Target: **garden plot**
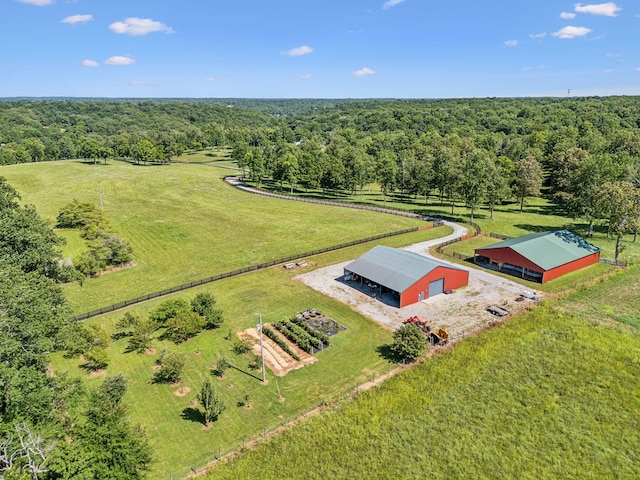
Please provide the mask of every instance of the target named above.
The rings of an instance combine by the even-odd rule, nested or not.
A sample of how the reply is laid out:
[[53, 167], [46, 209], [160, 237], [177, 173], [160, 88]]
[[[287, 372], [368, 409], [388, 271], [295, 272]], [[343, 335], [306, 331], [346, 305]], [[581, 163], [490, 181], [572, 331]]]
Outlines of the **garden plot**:
[[[285, 376], [289, 371], [298, 369], [317, 360], [316, 357], [305, 352], [292, 342], [289, 341], [280, 335], [294, 353], [298, 356], [300, 360], [296, 360], [273, 341], [265, 335], [263, 335], [263, 344], [265, 365], [277, 376]], [[252, 352], [258, 356], [261, 355], [259, 340], [260, 340], [260, 335], [256, 328], [248, 328], [240, 336], [249, 337], [254, 343], [252, 346]], [[271, 327], [267, 323], [265, 327]]]

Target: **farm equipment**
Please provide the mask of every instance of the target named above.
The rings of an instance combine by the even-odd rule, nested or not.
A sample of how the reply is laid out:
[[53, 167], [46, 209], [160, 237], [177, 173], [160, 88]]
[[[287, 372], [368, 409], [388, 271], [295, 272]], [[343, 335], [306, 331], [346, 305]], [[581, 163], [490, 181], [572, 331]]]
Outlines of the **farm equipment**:
[[406, 324], [413, 323], [424, 332], [427, 337], [430, 344], [435, 346], [444, 345], [448, 342], [448, 332], [441, 328], [437, 331], [433, 330], [426, 319], [418, 316], [414, 316], [406, 319], [403, 323]]
[[406, 324], [412, 323], [422, 330], [425, 334], [429, 335], [431, 332], [431, 328], [427, 320], [421, 317], [417, 316], [413, 316], [406, 319], [405, 319], [403, 323]]
[[434, 331], [430, 332], [429, 337], [429, 344], [436, 346], [445, 345], [448, 341], [448, 333], [445, 329], [440, 328], [437, 333]]

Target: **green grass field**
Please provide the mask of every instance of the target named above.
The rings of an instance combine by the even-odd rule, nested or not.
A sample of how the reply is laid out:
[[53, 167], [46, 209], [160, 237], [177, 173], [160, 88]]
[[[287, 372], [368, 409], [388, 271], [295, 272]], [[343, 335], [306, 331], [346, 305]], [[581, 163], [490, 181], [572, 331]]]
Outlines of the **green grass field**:
[[[527, 198], [523, 212], [519, 212], [519, 203], [513, 202], [496, 206], [492, 219], [488, 209], [480, 208], [475, 211], [474, 220], [486, 235], [490, 232], [513, 237], [549, 230], [568, 229], [579, 235], [586, 237], [589, 225], [583, 221], [565, 217], [560, 209], [545, 198]], [[422, 197], [415, 198], [404, 196], [399, 193], [387, 196], [385, 201], [377, 186], [372, 184], [361, 193], [351, 195], [314, 190], [306, 191], [302, 190], [296, 191], [296, 195], [319, 198], [326, 194], [332, 200], [350, 203], [358, 203], [391, 207], [434, 216], [444, 216], [453, 218], [462, 223], [470, 221], [470, 210], [459, 201], [452, 212], [450, 203], [445, 202], [443, 206], [435, 195], [430, 196], [427, 204]], [[614, 259], [615, 239], [606, 237], [606, 226], [596, 225], [593, 239], [588, 240], [602, 249], [602, 258]], [[633, 242], [633, 236], [629, 235], [624, 238], [625, 249], [622, 253], [620, 259], [635, 263], [640, 262], [640, 244]], [[279, 185], [274, 182], [265, 182], [264, 187], [279, 190]], [[286, 184], [284, 194], [289, 192]]]
[[34, 204], [42, 217], [54, 221], [61, 207], [74, 199], [100, 205], [100, 191], [105, 214], [117, 233], [127, 239], [133, 247], [135, 266], [85, 281], [83, 286], [73, 284], [66, 287], [65, 292], [75, 313], [82, 313], [142, 295], [232, 270], [379, 234], [424, 224], [412, 219], [364, 211], [267, 198], [238, 191], [221, 181], [228, 170], [196, 165], [141, 166], [112, 161], [105, 165], [93, 165], [75, 161], [3, 166], [0, 172], [20, 193], [24, 202]]
[[[323, 402], [330, 402], [359, 384], [394, 367], [378, 354], [377, 348], [391, 341], [391, 332], [366, 319], [347, 306], [315, 291], [291, 278], [305, 270], [288, 271], [277, 266], [174, 295], [189, 299], [200, 291], [210, 291], [216, 296], [219, 306], [224, 310], [225, 322], [220, 329], [201, 333], [198, 337], [179, 345], [164, 341], [155, 340], [153, 345], [157, 352], [153, 355], [126, 353], [127, 338], [112, 342], [108, 350], [111, 361], [107, 374], [123, 373], [127, 377], [129, 389], [125, 398], [132, 411], [132, 420], [143, 425], [151, 441], [156, 458], [151, 478], [180, 478], [194, 465], [204, 466], [220, 449], [225, 452], [239, 447], [243, 439], [254, 437], [263, 431], [273, 429]], [[309, 308], [316, 308], [345, 325], [348, 329], [334, 337], [334, 346], [317, 354], [317, 362], [278, 379], [268, 371], [268, 385], [260, 385], [260, 371], [252, 371], [247, 367], [252, 356], [236, 356], [231, 349], [232, 343], [224, 339], [230, 329], [234, 334], [257, 324], [256, 312], [261, 312], [266, 324], [292, 315]], [[210, 369], [222, 355], [235, 367], [228, 370], [225, 379], [215, 383], [227, 406], [227, 410], [210, 430], [203, 430], [197, 420], [183, 417], [183, 413], [194, 399], [204, 379], [212, 375]], [[188, 359], [180, 387], [188, 387], [192, 390], [184, 398], [173, 395], [178, 387], [152, 383], [153, 365], [163, 347], [185, 353]], [[163, 298], [89, 320], [87, 324], [100, 323], [111, 333], [115, 332], [115, 324], [125, 311], [143, 317], [161, 302]], [[103, 377], [91, 378], [80, 366], [79, 359], [66, 359], [60, 354], [54, 354], [51, 359], [55, 370], [83, 378], [90, 387], [98, 387]], [[313, 257], [309, 269], [356, 257], [373, 246], [365, 244]], [[395, 246], [445, 235], [449, 230], [447, 226], [388, 239], [385, 244]], [[235, 405], [248, 393], [253, 408], [249, 410]], [[287, 399], [282, 403], [277, 400], [282, 395]]]
[[[218, 466], [207, 475], [207, 479], [350, 478], [415, 478], [448, 479], [488, 478], [547, 479], [570, 478], [581, 479], [638, 478], [640, 474], [640, 396], [640, 338], [635, 330], [599, 325], [543, 307], [458, 344], [455, 348], [401, 374], [374, 391], [362, 395], [356, 400], [314, 418], [249, 452], [230, 464]], [[573, 298], [563, 304], [570, 309], [574, 304]]]

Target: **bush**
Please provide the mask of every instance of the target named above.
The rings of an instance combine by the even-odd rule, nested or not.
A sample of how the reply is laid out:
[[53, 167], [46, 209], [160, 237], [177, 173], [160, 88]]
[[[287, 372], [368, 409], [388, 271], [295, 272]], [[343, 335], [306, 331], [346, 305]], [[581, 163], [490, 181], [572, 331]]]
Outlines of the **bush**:
[[263, 333], [277, 344], [288, 354], [297, 361], [301, 361], [300, 360], [299, 356], [292, 351], [287, 343], [271, 329], [267, 327], [263, 326]]
[[232, 349], [233, 352], [238, 355], [243, 355], [250, 351], [252, 347], [253, 343], [248, 339], [244, 338], [242, 339], [236, 339], [233, 344]]
[[168, 320], [166, 324], [166, 330], [163, 336], [177, 343], [183, 342], [195, 336], [203, 330], [204, 326], [204, 318], [192, 311], [178, 311], [176, 315]]
[[171, 319], [177, 316], [179, 312], [190, 311], [189, 304], [183, 299], [178, 298], [166, 300], [148, 315], [150, 319], [160, 326], [164, 326]]
[[216, 301], [214, 295], [208, 292], [201, 292], [194, 297], [191, 301], [191, 309], [203, 317], [205, 321], [205, 328], [210, 329], [217, 328], [223, 323], [223, 313], [221, 309], [216, 309], [215, 307]]
[[156, 324], [147, 318], [146, 320], [138, 322], [134, 327], [128, 344], [127, 351], [136, 351], [140, 353], [151, 347], [153, 338], [152, 335], [156, 328]]
[[107, 367], [109, 363], [109, 358], [105, 348], [97, 347], [88, 352], [84, 354], [85, 362], [83, 365], [83, 367], [89, 370], [97, 370], [102, 369]]
[[399, 359], [412, 361], [421, 356], [427, 348], [427, 340], [423, 331], [414, 324], [409, 323], [402, 326], [394, 332], [393, 338], [393, 342], [390, 346], [392, 353]]
[[157, 363], [159, 364], [160, 368], [155, 374], [154, 379], [155, 382], [164, 383], [173, 383], [179, 381], [186, 359], [184, 354], [175, 352], [170, 352], [164, 349], [161, 353]]

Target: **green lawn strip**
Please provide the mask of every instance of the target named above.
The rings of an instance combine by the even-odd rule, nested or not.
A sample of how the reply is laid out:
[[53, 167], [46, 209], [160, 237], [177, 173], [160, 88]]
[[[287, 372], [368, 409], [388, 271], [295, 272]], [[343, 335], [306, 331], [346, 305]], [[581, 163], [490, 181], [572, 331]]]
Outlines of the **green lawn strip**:
[[225, 184], [220, 178], [229, 172], [222, 169], [190, 165], [139, 166], [113, 161], [106, 165], [88, 165], [81, 162], [68, 161], [3, 167], [1, 172], [21, 194], [24, 202], [34, 204], [42, 216], [53, 220], [61, 207], [73, 199], [98, 203], [101, 190], [104, 210], [115, 232], [129, 241], [133, 248], [135, 266], [85, 281], [83, 286], [74, 283], [64, 288], [75, 313], [81, 313], [145, 294], [240, 268], [371, 236], [425, 224], [419, 220], [364, 211], [269, 198], [240, 191]]
[[567, 310], [582, 318], [595, 322], [601, 322], [605, 320], [624, 323], [640, 329], [640, 267], [633, 265], [626, 271], [619, 271], [606, 280], [597, 282], [594, 286], [586, 288], [580, 288], [575, 292], [560, 301], [560, 307]]
[[487, 246], [501, 241], [502, 240], [482, 235], [479, 236], [449, 245], [443, 248], [443, 252], [447, 255], [450, 255], [454, 252], [464, 255], [468, 257], [473, 257], [475, 254], [475, 249]]
[[324, 413], [281, 435], [230, 464], [217, 466], [207, 477], [211, 479], [260, 478], [428, 478], [432, 479], [503, 478], [533, 479], [580, 478], [637, 478], [640, 474], [640, 420], [637, 413], [640, 408], [640, 338], [622, 330], [592, 325], [548, 309], [537, 310], [458, 344], [454, 349], [405, 372], [336, 411]]
[[197, 163], [225, 163], [231, 166], [230, 156], [233, 149], [217, 147], [213, 147], [209, 149], [186, 153], [174, 158], [173, 160], [178, 162]]
[[80, 235], [80, 229], [56, 229], [55, 233], [59, 236], [64, 238], [66, 242], [62, 251], [62, 259], [71, 259], [76, 258], [83, 252], [88, 249], [86, 241]]
[[[182, 293], [182, 298], [191, 299], [198, 291], [212, 291], [224, 311], [225, 321], [220, 329], [201, 333], [198, 337], [179, 345], [154, 340], [155, 355], [124, 353], [127, 339], [114, 341], [108, 349], [111, 360], [107, 374], [124, 373], [129, 381], [129, 389], [125, 398], [130, 407], [132, 420], [144, 426], [151, 441], [156, 457], [151, 478], [164, 478], [181, 469], [210, 461], [219, 449], [226, 451], [239, 447], [243, 439], [251, 438], [266, 430], [274, 429], [285, 421], [293, 419], [322, 402], [330, 400], [377, 374], [386, 373], [391, 366], [375, 350], [391, 340], [391, 332], [364, 318], [349, 307], [310, 289], [300, 282], [290, 280], [291, 272], [275, 268], [253, 273]], [[238, 356], [231, 352], [232, 343], [224, 339], [230, 329], [235, 333], [256, 325], [258, 320], [256, 312], [262, 312], [265, 324], [287, 317], [310, 308], [316, 308], [346, 326], [347, 330], [333, 337], [333, 346], [317, 354], [318, 361], [277, 379], [267, 370], [268, 385], [264, 386], [259, 382], [260, 371], [249, 371], [248, 366], [251, 356]], [[202, 430], [200, 422], [182, 418], [184, 411], [195, 398], [204, 379], [212, 374], [210, 368], [222, 356], [246, 374], [233, 368], [228, 369], [224, 379], [213, 381], [228, 408], [210, 430]], [[162, 347], [186, 353], [188, 360], [180, 387], [152, 383], [153, 365]], [[78, 365], [78, 359], [66, 359], [54, 354], [52, 361], [56, 372], [67, 372], [85, 379], [89, 385], [97, 387], [103, 379], [90, 379]], [[93, 318], [86, 323], [100, 323], [112, 332], [115, 324], [125, 311]], [[158, 299], [125, 310], [142, 317], [165, 299]], [[177, 397], [172, 393], [183, 385], [192, 389], [185, 397]], [[250, 399], [251, 410], [236, 405], [247, 393]], [[280, 394], [286, 398], [284, 402], [277, 401]]]

